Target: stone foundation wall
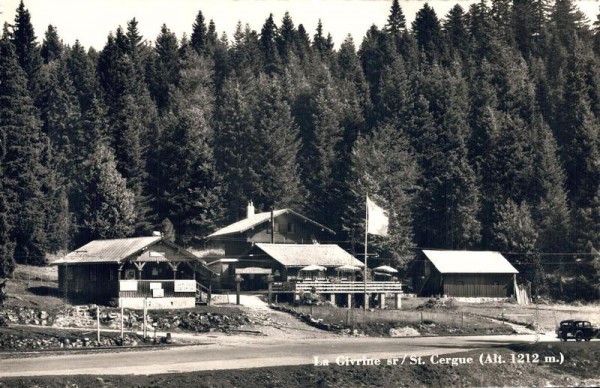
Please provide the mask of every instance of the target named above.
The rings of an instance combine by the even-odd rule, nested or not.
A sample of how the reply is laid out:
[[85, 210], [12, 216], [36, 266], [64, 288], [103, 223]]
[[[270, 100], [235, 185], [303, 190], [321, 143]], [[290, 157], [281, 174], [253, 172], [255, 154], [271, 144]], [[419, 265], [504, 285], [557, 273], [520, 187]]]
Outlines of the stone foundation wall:
[[[183, 297], [181, 298], [147, 298], [147, 307], [149, 310], [166, 309], [186, 309], [195, 307], [195, 298], [191, 297]], [[144, 298], [119, 298], [119, 307], [138, 310], [143, 310], [144, 306]]]

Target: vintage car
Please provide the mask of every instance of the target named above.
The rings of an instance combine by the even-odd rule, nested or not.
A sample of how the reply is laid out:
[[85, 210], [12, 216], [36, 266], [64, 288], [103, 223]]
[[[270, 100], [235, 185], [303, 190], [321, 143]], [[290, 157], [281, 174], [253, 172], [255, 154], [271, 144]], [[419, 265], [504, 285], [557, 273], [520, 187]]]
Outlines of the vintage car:
[[600, 331], [600, 329], [592, 327], [591, 323], [589, 321], [579, 320], [565, 320], [561, 321], [559, 326], [556, 330], [557, 337], [562, 341], [566, 341], [570, 338], [573, 338], [577, 341], [583, 341], [581, 340], [589, 341], [593, 338], [598, 338]]

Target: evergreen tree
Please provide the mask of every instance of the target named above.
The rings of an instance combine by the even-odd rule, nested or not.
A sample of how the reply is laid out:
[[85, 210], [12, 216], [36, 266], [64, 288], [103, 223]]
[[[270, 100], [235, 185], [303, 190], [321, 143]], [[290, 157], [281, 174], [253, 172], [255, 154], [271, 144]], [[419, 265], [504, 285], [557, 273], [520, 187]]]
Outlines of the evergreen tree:
[[190, 44], [199, 55], [206, 55], [209, 51], [208, 36], [208, 32], [204, 16], [200, 10], [197, 15], [194, 23], [192, 27], [193, 29], [192, 31]]
[[429, 63], [433, 62], [434, 58], [437, 58], [442, 49], [442, 42], [441, 25], [434, 10], [426, 2], [422, 8], [418, 11], [412, 24], [412, 28], [418, 44], [418, 48], [424, 52]]
[[48, 249], [44, 227], [46, 222], [45, 199], [43, 189], [44, 179], [47, 175], [46, 167], [42, 163], [42, 150], [45, 145], [44, 137], [40, 130], [41, 124], [27, 88], [26, 75], [19, 65], [14, 46], [5, 27], [2, 39], [0, 41], [0, 132], [5, 143], [3, 164], [4, 172], [3, 178], [8, 220], [11, 227], [11, 240], [16, 243], [14, 256], [19, 263], [40, 264], [45, 263], [45, 254]]
[[79, 101], [79, 105], [82, 113], [87, 112], [92, 106], [92, 102], [98, 95], [98, 84], [95, 72], [95, 65], [90, 57], [88, 56], [83, 47], [77, 40], [73, 46], [68, 52], [66, 60], [68, 70]]
[[151, 81], [150, 89], [154, 100], [160, 112], [164, 112], [169, 107], [170, 95], [170, 88], [174, 87], [178, 83], [180, 70], [177, 37], [164, 24], [161, 28], [161, 32], [156, 41], [156, 59], [154, 65], [155, 67], [153, 77]]
[[296, 38], [297, 32], [291, 17], [287, 11], [282, 20], [279, 34], [276, 39], [277, 40], [278, 52], [284, 63], [287, 63], [291, 54], [297, 46], [296, 45]]
[[166, 240], [171, 242], [175, 242], [176, 238], [174, 227], [171, 221], [167, 218], [166, 218], [161, 222], [161, 226], [160, 229], [163, 236]]
[[469, 47], [469, 35], [467, 25], [467, 19], [463, 8], [457, 3], [449, 12], [446, 16], [442, 28], [447, 47], [452, 52], [459, 52], [464, 60]]
[[270, 74], [274, 72], [280, 61], [277, 46], [277, 41], [279, 34], [278, 29], [273, 19], [273, 15], [271, 13], [269, 17], [264, 23], [260, 34], [260, 45], [264, 62], [264, 68], [266, 72]]
[[84, 228], [84, 240], [119, 238], [130, 237], [134, 230], [136, 216], [134, 194], [127, 188], [126, 181], [117, 170], [115, 158], [110, 148], [100, 143], [86, 164], [87, 170], [85, 177], [84, 191], [82, 195], [85, 200], [85, 209], [82, 221]]
[[518, 204], [509, 199], [506, 203], [499, 205], [497, 210], [498, 220], [494, 225], [494, 234], [496, 238], [496, 245], [497, 249], [503, 252], [510, 252], [507, 256], [519, 271], [519, 276], [524, 280], [532, 283], [532, 291], [533, 295], [541, 296], [547, 294], [548, 289], [545, 278], [545, 272], [541, 264], [539, 253], [536, 250], [536, 243], [538, 236], [534, 226], [529, 206], [526, 203]]
[[173, 111], [164, 130], [161, 148], [161, 193], [159, 193], [159, 208], [164, 212], [158, 216], [167, 218], [172, 221], [179, 242], [188, 245], [196, 238], [201, 238], [211, 233], [222, 216], [222, 199], [221, 182], [216, 170], [214, 158], [211, 146], [213, 140], [212, 117], [214, 95], [211, 72], [206, 59], [193, 54], [182, 66], [180, 87], [174, 91]]
[[385, 31], [390, 33], [394, 35], [399, 34], [402, 30], [406, 29], [406, 19], [399, 4], [399, 0], [393, 0], [389, 15], [385, 27]]
[[323, 60], [329, 59], [333, 51], [333, 44], [330, 35], [326, 38], [323, 31], [323, 26], [320, 18], [317, 27], [316, 33], [313, 38], [312, 48], [317, 55]]
[[390, 219], [388, 237], [369, 236], [369, 251], [379, 253], [380, 257], [393, 259], [395, 265], [405, 265], [411, 256], [410, 249], [413, 244], [414, 233], [413, 228], [415, 195], [418, 191], [416, 185], [418, 174], [417, 162], [402, 128], [389, 124], [384, 124], [374, 130], [371, 135], [359, 137], [352, 152], [350, 182], [350, 197], [347, 203], [343, 219], [343, 229], [348, 235], [356, 251], [364, 243], [365, 207], [366, 194], [380, 206], [388, 211]]
[[217, 171], [223, 178], [225, 190], [224, 196], [227, 206], [225, 216], [226, 221], [233, 222], [243, 217], [245, 207], [249, 200], [253, 200], [254, 184], [260, 184], [258, 172], [254, 171], [254, 165], [251, 161], [254, 150], [252, 140], [256, 138], [256, 131], [253, 121], [253, 109], [254, 103], [252, 97], [255, 92], [248, 83], [242, 82], [238, 77], [231, 77], [225, 81], [217, 106], [215, 117], [215, 132], [214, 149]]
[[43, 59], [46, 64], [50, 62], [58, 59], [62, 56], [63, 48], [63, 44], [61, 39], [59, 38], [58, 33], [55, 27], [50, 24], [45, 34], [45, 38], [42, 44], [41, 51], [41, 55]]
[[14, 45], [19, 64], [24, 71], [27, 77], [28, 87], [32, 94], [32, 97], [35, 99], [39, 90], [39, 81], [38, 77], [42, 64], [42, 59], [40, 55], [40, 48], [37, 42], [32, 23], [30, 13], [25, 7], [23, 1], [21, 0], [16, 12], [12, 41]]

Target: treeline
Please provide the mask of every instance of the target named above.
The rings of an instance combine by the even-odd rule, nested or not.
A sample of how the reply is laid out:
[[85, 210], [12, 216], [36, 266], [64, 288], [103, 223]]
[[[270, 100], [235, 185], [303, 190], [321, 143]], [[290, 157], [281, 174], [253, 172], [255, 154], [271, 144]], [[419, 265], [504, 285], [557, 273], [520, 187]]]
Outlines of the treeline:
[[458, 249], [491, 249], [506, 252], [526, 278], [543, 289], [543, 269], [555, 265], [582, 272], [597, 286], [597, 251], [600, 239], [600, 19], [591, 24], [570, 0], [495, 0], [471, 5], [467, 10], [456, 4], [443, 18], [425, 3], [409, 26], [397, 0], [393, 1], [385, 27], [372, 26], [358, 47], [350, 36], [337, 48], [321, 23], [313, 34], [294, 22], [288, 13], [278, 24], [270, 15], [259, 32], [239, 23], [233, 36], [218, 36], [215, 24], [198, 13], [190, 36], [177, 37], [165, 24], [152, 44], [139, 34], [135, 18], [109, 35], [101, 51], [63, 44], [55, 27], [49, 26], [40, 45], [23, 2], [17, 10], [14, 25], [4, 25], [0, 47], [0, 254], [7, 269], [13, 261], [42, 264], [47, 253], [70, 249], [93, 239], [146, 235], [157, 228], [174, 234], [179, 243], [193, 246], [218, 227], [244, 217], [246, 204], [251, 199], [259, 210], [290, 207], [335, 230], [340, 244], [358, 251], [363, 240], [365, 194], [391, 212], [391, 236], [373, 239], [372, 249], [402, 265], [415, 254], [415, 247]]

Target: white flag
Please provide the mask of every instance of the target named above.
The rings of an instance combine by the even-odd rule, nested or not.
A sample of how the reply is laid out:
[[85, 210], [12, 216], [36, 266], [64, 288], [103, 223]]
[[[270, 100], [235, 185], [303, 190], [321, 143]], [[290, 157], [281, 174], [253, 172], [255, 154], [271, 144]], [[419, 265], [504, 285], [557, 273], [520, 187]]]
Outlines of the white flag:
[[367, 197], [367, 207], [368, 227], [367, 232], [371, 234], [382, 236], [388, 236], [388, 229], [389, 219], [388, 214], [385, 210], [378, 206], [372, 201]]

